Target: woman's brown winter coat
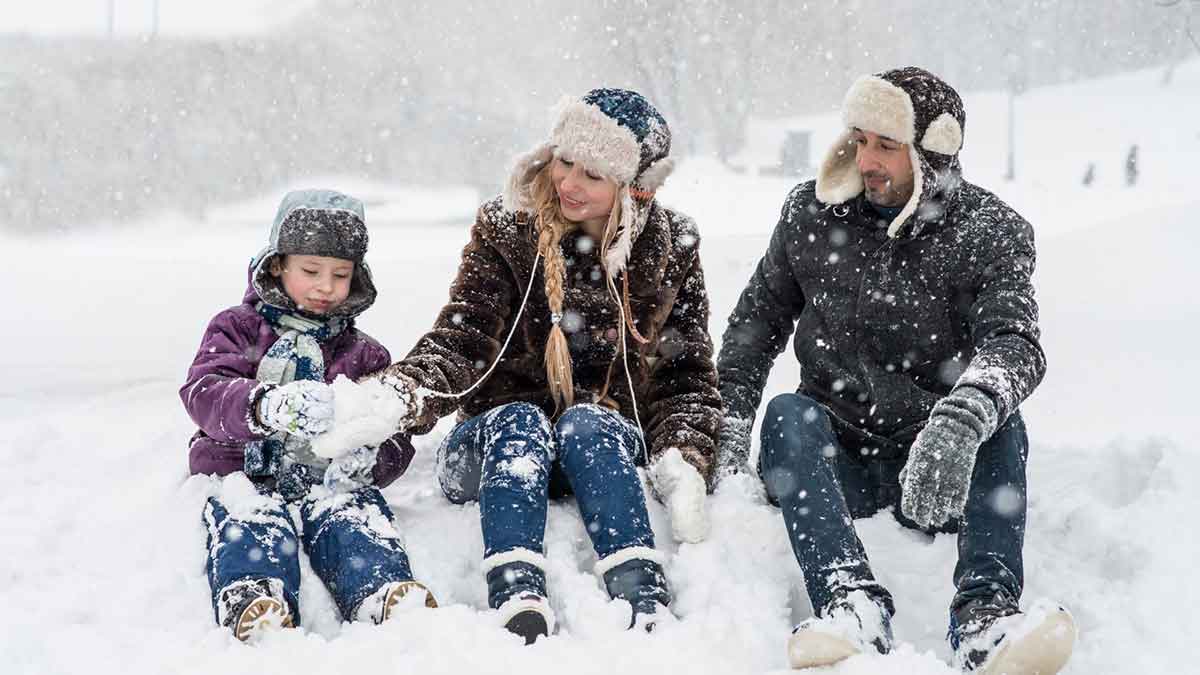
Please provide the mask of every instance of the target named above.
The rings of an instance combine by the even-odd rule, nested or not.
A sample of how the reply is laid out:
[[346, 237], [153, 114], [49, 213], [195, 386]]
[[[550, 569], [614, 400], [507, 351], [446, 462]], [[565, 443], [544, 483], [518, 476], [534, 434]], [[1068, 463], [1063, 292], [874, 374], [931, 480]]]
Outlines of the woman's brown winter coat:
[[[673, 446], [711, 483], [721, 411], [711, 339], [708, 332], [709, 306], [698, 250], [699, 235], [692, 219], [653, 203], [646, 226], [635, 241], [627, 267], [631, 313], [638, 333], [649, 341], [640, 345], [626, 328], [627, 363], [651, 461]], [[536, 251], [532, 219], [504, 209], [498, 197], [480, 208], [447, 303], [440, 312], [433, 327], [391, 371], [402, 373], [437, 392], [462, 392], [475, 383], [491, 367], [512, 327], [529, 282]], [[576, 403], [598, 402], [607, 382], [608, 403], [632, 421], [635, 417], [620, 349], [620, 313], [607, 288], [597, 243], [576, 229], [561, 239], [567, 277], [562, 322], [571, 350]], [[533, 402], [552, 416], [556, 412], [547, 384], [544, 356], [551, 320], [542, 265], [539, 261], [526, 308], [502, 359], [488, 379], [464, 400], [428, 397], [414, 432], [427, 432], [438, 418], [457, 410], [462, 420], [511, 402]]]

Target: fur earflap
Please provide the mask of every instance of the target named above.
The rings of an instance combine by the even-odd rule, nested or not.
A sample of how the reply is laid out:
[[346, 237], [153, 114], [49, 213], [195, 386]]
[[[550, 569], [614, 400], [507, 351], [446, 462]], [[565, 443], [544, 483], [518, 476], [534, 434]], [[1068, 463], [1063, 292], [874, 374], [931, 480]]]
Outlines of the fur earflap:
[[921, 141], [921, 147], [926, 150], [946, 155], [956, 155], [961, 148], [963, 140], [963, 131], [956, 118], [948, 112], [942, 112], [927, 128]]
[[827, 152], [818, 171], [816, 179], [816, 198], [827, 204], [841, 204], [853, 198], [862, 192], [864, 185], [856, 163], [856, 149], [851, 131], [847, 130], [837, 140]]
[[634, 231], [640, 219], [644, 226], [644, 220], [637, 218], [635, 200], [632, 198], [629, 185], [623, 185], [620, 189], [621, 216], [618, 227], [618, 236], [607, 252], [605, 259], [605, 266], [608, 276], [614, 279], [625, 267], [632, 251], [633, 243], [639, 233]]
[[854, 127], [890, 138], [901, 143], [913, 143], [915, 134], [915, 114], [912, 100], [906, 91], [878, 76], [861, 76], [848, 91], [843, 104], [843, 118], [847, 127]]
[[543, 143], [521, 155], [517, 156], [510, 171], [503, 195], [503, 204], [505, 209], [515, 212], [520, 211], [531, 212], [534, 206], [529, 193], [529, 187], [535, 174], [545, 166], [553, 158], [553, 146], [549, 143]]
[[912, 194], [901, 211], [888, 226], [887, 233], [889, 237], [896, 238], [907, 220], [915, 215], [924, 191], [924, 168], [929, 166], [923, 162], [914, 145], [909, 145], [910, 160], [913, 168], [913, 189]]
[[651, 191], [655, 191], [662, 186], [667, 178], [673, 173], [675, 166], [675, 160], [669, 157], [665, 157], [652, 163], [639, 175], [635, 181], [637, 185], [645, 190]]

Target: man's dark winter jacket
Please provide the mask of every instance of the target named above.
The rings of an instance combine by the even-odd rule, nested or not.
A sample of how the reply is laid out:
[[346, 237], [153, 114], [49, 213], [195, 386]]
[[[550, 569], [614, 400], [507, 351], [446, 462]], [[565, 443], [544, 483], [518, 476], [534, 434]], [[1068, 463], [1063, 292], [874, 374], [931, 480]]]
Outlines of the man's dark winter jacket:
[[1031, 282], [1036, 257], [1032, 227], [993, 193], [959, 179], [955, 172], [939, 175], [935, 199], [922, 200], [918, 218], [911, 218], [897, 237], [888, 238], [887, 225], [860, 194], [837, 206], [818, 201], [814, 180], [797, 186], [789, 195], [767, 249], [729, 319], [718, 361], [722, 397], [727, 408], [722, 437], [722, 466], [736, 467], [746, 462], [755, 413], [772, 363], [794, 331], [794, 352], [802, 367], [797, 391], [826, 405], [838, 425], [893, 439], [905, 450], [927, 419], [934, 403], [957, 385], [972, 385], [993, 396], [1001, 423], [1032, 391], [1044, 376], [1046, 361], [1039, 343], [1038, 310]]

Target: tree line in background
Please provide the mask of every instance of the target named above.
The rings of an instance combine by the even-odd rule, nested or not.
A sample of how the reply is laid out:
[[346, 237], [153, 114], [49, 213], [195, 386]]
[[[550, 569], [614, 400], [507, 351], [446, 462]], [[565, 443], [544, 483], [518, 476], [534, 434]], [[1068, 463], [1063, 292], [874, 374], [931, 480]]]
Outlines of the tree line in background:
[[487, 3], [462, 0], [322, 0], [307, 15], [251, 40], [123, 39], [0, 37], [0, 229], [26, 232], [120, 221], [167, 209], [199, 217], [213, 204], [255, 196], [301, 177], [336, 174], [415, 184], [464, 183], [495, 191], [511, 154], [545, 134], [548, 107], [561, 96], [601, 85], [633, 87], [646, 94], [673, 124], [677, 154], [709, 153], [725, 161], [740, 149], [749, 115], [772, 117], [830, 110], [856, 75], [898, 65], [919, 64], [941, 74], [961, 90], [984, 88], [1022, 89], [1154, 64], [1171, 65], [1196, 54], [1188, 22], [1197, 2], [1057, 0], [1001, 0], [980, 4], [949, 0], [799, 2], [795, 0], [600, 0], [584, 3], [544, 0]]

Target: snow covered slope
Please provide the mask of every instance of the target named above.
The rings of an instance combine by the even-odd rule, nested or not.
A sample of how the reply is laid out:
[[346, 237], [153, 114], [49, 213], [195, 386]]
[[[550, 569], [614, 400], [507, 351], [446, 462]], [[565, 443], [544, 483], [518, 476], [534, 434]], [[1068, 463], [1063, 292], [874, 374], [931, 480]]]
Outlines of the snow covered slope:
[[[139, 228], [33, 241], [4, 240], [6, 293], [0, 335], [0, 673], [454, 673], [607, 674], [620, 672], [781, 673], [789, 628], [810, 612], [779, 516], [750, 479], [727, 482], [711, 501], [714, 534], [703, 544], [674, 547], [661, 506], [650, 506], [681, 620], [649, 636], [624, 631], [621, 609], [610, 604], [590, 568], [595, 559], [573, 504], [558, 503], [551, 508], [547, 537], [551, 594], [562, 628], [558, 636], [526, 649], [495, 625], [485, 609], [478, 507], [449, 505], [433, 479], [433, 453], [449, 422], [417, 441], [418, 457], [407, 475], [387, 491], [419, 578], [431, 585], [443, 606], [376, 627], [342, 624], [327, 593], [304, 566], [304, 629], [273, 634], [254, 647], [238, 643], [212, 623], [204, 564], [201, 506], [214, 481], [186, 475], [186, 442], [193, 429], [175, 394], [209, 317], [242, 297], [246, 264], [265, 239], [275, 197], [263, 201], [260, 225], [246, 225], [244, 211], [204, 224], [162, 220]], [[1067, 673], [1183, 673], [1200, 593], [1192, 580], [1200, 451], [1190, 431], [1200, 366], [1193, 339], [1200, 330], [1194, 258], [1198, 248], [1194, 158], [1200, 155], [1200, 62], [1181, 67], [1170, 89], [1149, 72], [1027, 94], [1030, 123], [1021, 129], [1027, 179], [1002, 183], [1002, 100], [989, 94], [968, 97], [967, 175], [1011, 200], [1033, 221], [1041, 237], [1037, 280], [1051, 370], [1025, 409], [1032, 437], [1026, 597], [1055, 596], [1075, 611], [1082, 638]], [[898, 651], [889, 657], [859, 656], [828, 672], [946, 674], [945, 628], [955, 550], [953, 537], [929, 539], [901, 528], [885, 512], [859, 525], [879, 577], [896, 594]], [[761, 250], [791, 182], [730, 173], [705, 160], [684, 163], [662, 198], [698, 218], [716, 336]], [[466, 229], [370, 216], [373, 266], [381, 296], [360, 324], [399, 354], [431, 323], [453, 273]], [[1084, 190], [1065, 158], [1077, 144], [1092, 145], [1114, 173], [1134, 125], [1154, 134], [1142, 142], [1143, 181], [1127, 190], [1113, 177]], [[445, 193], [442, 215], [430, 195], [417, 195], [431, 223], [473, 211], [467, 193]], [[785, 355], [775, 367], [767, 395], [794, 387], [797, 367]], [[1156, 109], [1176, 112], [1139, 125]]]

